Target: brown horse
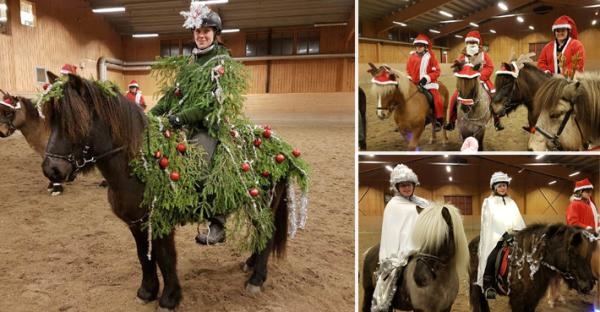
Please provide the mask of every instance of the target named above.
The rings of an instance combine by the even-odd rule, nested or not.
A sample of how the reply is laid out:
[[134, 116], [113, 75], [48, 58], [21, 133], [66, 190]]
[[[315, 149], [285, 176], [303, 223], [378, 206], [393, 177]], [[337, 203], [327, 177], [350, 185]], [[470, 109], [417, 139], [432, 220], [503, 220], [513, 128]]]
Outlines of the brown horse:
[[492, 112], [498, 116], [507, 115], [514, 110], [520, 105], [525, 105], [528, 112], [528, 123], [527, 130], [532, 133], [541, 110], [541, 105], [535, 106], [534, 97], [539, 88], [551, 77], [539, 70], [535, 64], [530, 63], [529, 54], [520, 57], [507, 63], [502, 63], [502, 68], [507, 72], [512, 73], [497, 74], [495, 80], [496, 93], [492, 100], [491, 104]]
[[[386, 66], [377, 67], [369, 62], [371, 68], [369, 72], [374, 77], [383, 73], [389, 77], [389, 83], [383, 84], [373, 83], [371, 90], [377, 97], [377, 115], [379, 119], [386, 119], [393, 113], [395, 122], [400, 133], [409, 141], [407, 149], [412, 151], [417, 150], [417, 146], [420, 138], [427, 124], [435, 120], [432, 109], [429, 104], [426, 95], [413, 83], [405, 75], [394, 70]], [[439, 89], [444, 105], [444, 111], [447, 111], [448, 101], [448, 90], [444, 84], [438, 81]], [[442, 144], [446, 144], [448, 139], [445, 128], [442, 133]], [[436, 138], [436, 133], [432, 125], [432, 131], [430, 143], [433, 143]]]
[[543, 85], [537, 93], [534, 102], [543, 108], [536, 124], [536, 131], [529, 141], [529, 149], [534, 151], [557, 150], [574, 151], [587, 150], [591, 144], [596, 145], [600, 142], [600, 74], [596, 73], [583, 73], [577, 82], [571, 82], [564, 78], [553, 78]]
[[[408, 261], [402, 277], [398, 277], [396, 285], [397, 289], [392, 298], [391, 306], [395, 309], [438, 312], [450, 311], [458, 293], [459, 287], [459, 276], [467, 270], [468, 258], [467, 240], [465, 234], [461, 216], [456, 207], [434, 203], [431, 207], [424, 210], [420, 213], [415, 225], [412, 240], [419, 251]], [[375, 274], [378, 264], [379, 244], [370, 248], [365, 255], [362, 274], [362, 281], [364, 293], [363, 312], [371, 312], [371, 305], [376, 282]]]
[[[4, 98], [10, 100], [15, 106], [4, 105], [0, 105], [0, 137], [5, 138], [11, 136], [17, 129], [21, 132], [27, 142], [34, 150], [37, 154], [43, 157], [48, 139], [49, 135], [49, 130], [44, 125], [44, 120], [40, 115], [38, 110], [31, 100], [24, 97], [11, 95], [7, 92], [0, 90]], [[64, 191], [62, 183], [55, 183], [49, 182], [47, 189], [52, 196], [59, 195]]]
[[[529, 226], [515, 234], [510, 253], [508, 268], [508, 294], [511, 310], [515, 312], [529, 312], [534, 311], [545, 293], [551, 280], [561, 276], [566, 282], [568, 286], [582, 293], [589, 293], [593, 288], [596, 280], [590, 266], [592, 255], [597, 248], [597, 242], [589, 239], [589, 235], [582, 229], [562, 224], [545, 225], [540, 223]], [[480, 286], [475, 284], [477, 275], [479, 235], [468, 244], [471, 258], [469, 271], [470, 289], [470, 300], [472, 311], [489, 311], [489, 305], [483, 294]]]
[[479, 75], [464, 75], [460, 73], [464, 68], [470, 66], [476, 72], [480, 65], [480, 59], [478, 64], [476, 59], [473, 64], [468, 64], [456, 61], [452, 67], [457, 78], [458, 103], [457, 112], [457, 126], [461, 140], [464, 140], [469, 137], [474, 137], [478, 142], [478, 150], [481, 151], [484, 149], [484, 137], [487, 124], [491, 118], [490, 103], [491, 99], [480, 82]]
[[[162, 272], [163, 288], [159, 303], [159, 308], [171, 310], [178, 306], [183, 296], [176, 269], [177, 258], [174, 240], [174, 230], [160, 237], [152, 238], [149, 246], [149, 234], [144, 225], [151, 216], [149, 205], [141, 205], [146, 185], [132, 173], [130, 162], [139, 155], [148, 121], [147, 117], [139, 107], [132, 105], [125, 97], [113, 90], [116, 95], [108, 95], [95, 83], [75, 75], [69, 75], [67, 80], [62, 82], [61, 98], [54, 98], [44, 104], [44, 113], [51, 132], [44, 161], [42, 167], [45, 175], [52, 181], [63, 181], [69, 176], [97, 167], [108, 182], [108, 200], [113, 211], [128, 227], [136, 243], [138, 258], [143, 272], [141, 284], [137, 292], [137, 298], [146, 303], [157, 299], [160, 285], [157, 268]], [[251, 293], [258, 293], [267, 277], [267, 265], [271, 252], [283, 258], [287, 241], [288, 213], [288, 203], [287, 196], [290, 177], [284, 176], [269, 187], [271, 196], [268, 203], [270, 209], [269, 220], [273, 226], [273, 231], [264, 248], [253, 253], [245, 262], [245, 266], [254, 269], [246, 284], [246, 290]], [[268, 229], [259, 228], [257, 236]], [[52, 83], [57, 77], [49, 73]]]

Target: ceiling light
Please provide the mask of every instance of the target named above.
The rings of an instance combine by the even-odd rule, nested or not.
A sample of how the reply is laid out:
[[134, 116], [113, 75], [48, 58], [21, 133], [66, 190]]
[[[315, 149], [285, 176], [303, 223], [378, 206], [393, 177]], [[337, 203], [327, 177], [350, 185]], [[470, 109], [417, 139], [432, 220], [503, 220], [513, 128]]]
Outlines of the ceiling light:
[[544, 154], [540, 154], [536, 156], [535, 159], [538, 160], [544, 157], [546, 155]]
[[388, 165], [385, 166], [385, 167], [388, 171], [392, 172], [393, 170], [392, 166]]
[[525, 169], [526, 168], [521, 168], [518, 172], [519, 174], [523, 172]]
[[473, 22], [471, 22], [468, 24], [474, 27], [479, 27], [479, 25]]
[[408, 25], [402, 22], [398, 22], [394, 21], [391, 23], [399, 25], [403, 27], [405, 27]]
[[196, 1], [198, 2], [206, 5], [213, 4], [221, 4], [228, 3], [228, 0], [210, 0], [206, 1]]
[[368, 157], [374, 157], [377, 155], [373, 154], [367, 154]]
[[503, 2], [502, 1], [498, 2], [497, 6], [504, 11], [507, 11], [508, 9], [507, 5]]
[[523, 17], [519, 16], [516, 17], [518, 18], [516, 18], [519, 23], [523, 23], [524, 21]]
[[433, 29], [429, 29], [430, 32], [438, 34], [440, 33], [440, 31]]
[[346, 26], [349, 24], [346, 22], [336, 22], [334, 23], [320, 23], [314, 24], [314, 27], [321, 27], [338, 26]]
[[220, 32], [225, 33], [233, 33], [238, 32], [241, 30], [238, 28], [234, 28], [230, 29], [224, 29]]
[[583, 8], [596, 8], [600, 7], [600, 4], [596, 4], [598, 5], [593, 5], [583, 6]]
[[575, 171], [577, 172], [574, 172], [570, 174], [569, 173], [569, 177], [572, 177], [577, 175], [581, 173], [580, 171]]
[[458, 38], [463, 38], [463, 36], [458, 34], [456, 34], [455, 37]]
[[548, 185], [552, 185], [558, 182], [555, 180], [552, 181], [551, 180], [548, 184]]
[[2, 11], [6, 11], [8, 8], [6, 4], [4, 3], [0, 3], [0, 10]]
[[157, 37], [160, 35], [157, 33], [150, 33], [146, 34], [132, 34], [132, 37], [135, 38], [146, 38]]
[[452, 18], [453, 16], [452, 14], [443, 10], [440, 10], [439, 12], [440, 14], [445, 16], [448, 17]]
[[534, 26], [530, 25], [528, 28], [531, 30], [535, 30]]
[[500, 15], [492, 17], [493, 18], [500, 18], [513, 17], [517, 15], [515, 14], [507, 14], [503, 15]]
[[446, 170], [449, 174], [451, 172], [451, 168], [448, 164], [446, 167]]
[[95, 13], [110, 13], [121, 12], [125, 12], [127, 8], [123, 7], [107, 7], [105, 8], [101, 8], [93, 9], [91, 10]]
[[450, 20], [440, 21], [438, 22], [444, 24], [448, 23], [452, 23], [461, 22], [464, 20], [460, 19], [453, 19], [455, 20]]
[[447, 179], [451, 182], [453, 181], [453, 178], [451, 176]]
[[594, 25], [598, 24], [597, 23], [597, 20], [595, 19], [593, 20], [592, 20], [591, 24]]
[[490, 32], [494, 34], [496, 34], [496, 31], [494, 29], [490, 29]]
[[447, 158], [450, 156], [447, 154], [442, 155], [445, 157], [443, 158]]

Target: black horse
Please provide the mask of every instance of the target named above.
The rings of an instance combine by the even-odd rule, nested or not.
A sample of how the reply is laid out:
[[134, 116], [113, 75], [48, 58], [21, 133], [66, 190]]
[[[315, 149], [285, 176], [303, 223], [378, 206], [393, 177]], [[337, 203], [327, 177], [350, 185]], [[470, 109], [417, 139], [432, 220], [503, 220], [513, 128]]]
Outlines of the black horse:
[[[61, 182], [80, 171], [91, 170], [94, 166], [98, 168], [108, 183], [108, 200], [114, 213], [128, 225], [136, 243], [138, 257], [144, 274], [136, 296], [144, 302], [149, 302], [157, 299], [159, 290], [159, 279], [157, 273], [157, 264], [162, 273], [164, 285], [158, 306], [165, 309], [175, 309], [181, 301], [182, 293], [176, 270], [176, 250], [174, 242], [174, 231], [164, 236], [152, 240], [151, 258], [147, 257], [149, 248], [147, 232], [142, 224], [149, 218], [149, 207], [139, 204], [142, 202], [145, 186], [131, 171], [130, 162], [133, 158], [138, 156], [147, 124], [147, 118], [141, 109], [129, 102], [122, 95], [108, 96], [95, 83], [74, 75], [69, 75], [63, 86], [63, 93], [60, 99], [55, 98], [44, 104], [44, 113], [51, 132], [43, 165], [44, 174], [52, 181]], [[267, 264], [271, 251], [281, 258], [284, 254], [287, 240], [288, 208], [286, 201], [288, 181], [289, 177], [279, 180], [272, 188], [272, 199], [270, 203], [275, 231], [267, 243], [264, 249], [253, 253], [245, 262], [246, 266], [255, 269], [246, 283], [246, 290], [253, 293], [260, 292], [260, 287], [267, 278]], [[48, 73], [52, 83], [58, 78], [54, 74]]]
[[[556, 277], [562, 277], [570, 288], [573, 288], [582, 293], [589, 293], [594, 286], [595, 279], [590, 266], [591, 258], [598, 242], [589, 240], [589, 236], [581, 229], [561, 224], [546, 225], [542, 224], [533, 224], [515, 234], [514, 241], [514, 246], [509, 257], [508, 279], [510, 291], [508, 295], [511, 308], [513, 312], [530, 312], [534, 311], [547, 289], [550, 281]], [[478, 255], [479, 235], [469, 243], [470, 261], [469, 277], [470, 283], [470, 301], [473, 312], [490, 311], [488, 303], [482, 292], [481, 287], [475, 284], [478, 268]]]
[[366, 95], [363, 90], [359, 86], [358, 101], [358, 108], [359, 114], [358, 119], [359, 117], [358, 123], [363, 127], [359, 127], [359, 148], [363, 151], [367, 149], [366, 138], [367, 133], [366, 126], [367, 128], [366, 119]]

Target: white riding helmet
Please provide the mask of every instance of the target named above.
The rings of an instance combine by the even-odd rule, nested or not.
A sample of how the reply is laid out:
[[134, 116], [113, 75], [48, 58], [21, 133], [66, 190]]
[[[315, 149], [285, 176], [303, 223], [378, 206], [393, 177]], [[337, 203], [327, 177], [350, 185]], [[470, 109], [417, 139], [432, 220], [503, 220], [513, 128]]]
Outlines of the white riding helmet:
[[419, 184], [418, 178], [416, 174], [410, 168], [403, 164], [400, 164], [395, 167], [391, 173], [390, 178], [390, 185], [393, 189], [397, 183], [404, 182], [411, 182], [418, 186]]
[[504, 182], [508, 184], [509, 185], [512, 179], [512, 178], [507, 175], [506, 173], [499, 171], [500, 172], [496, 172], [491, 176], [490, 183], [490, 187], [493, 191], [493, 186], [497, 183]]

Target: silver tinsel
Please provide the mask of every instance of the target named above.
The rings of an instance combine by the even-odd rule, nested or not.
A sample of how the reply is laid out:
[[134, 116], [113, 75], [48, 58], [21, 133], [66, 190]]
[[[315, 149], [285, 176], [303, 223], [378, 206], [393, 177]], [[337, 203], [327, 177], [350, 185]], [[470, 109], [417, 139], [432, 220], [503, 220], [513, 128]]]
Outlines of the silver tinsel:
[[289, 228], [288, 233], [290, 237], [294, 237], [298, 229], [304, 229], [306, 225], [307, 217], [308, 198], [306, 193], [304, 191], [300, 198], [300, 206], [298, 209], [296, 198], [295, 189], [293, 184], [289, 183], [287, 193], [287, 203], [289, 211], [288, 219], [289, 223]]

